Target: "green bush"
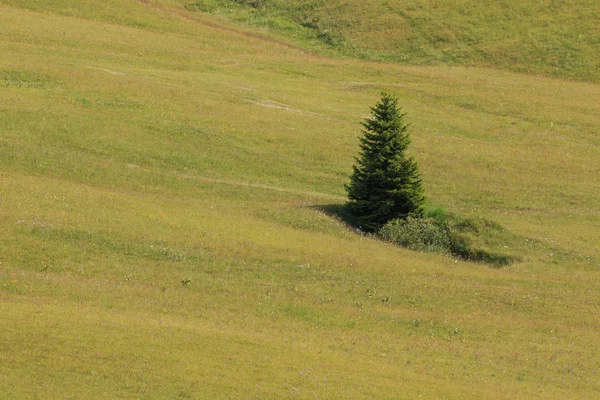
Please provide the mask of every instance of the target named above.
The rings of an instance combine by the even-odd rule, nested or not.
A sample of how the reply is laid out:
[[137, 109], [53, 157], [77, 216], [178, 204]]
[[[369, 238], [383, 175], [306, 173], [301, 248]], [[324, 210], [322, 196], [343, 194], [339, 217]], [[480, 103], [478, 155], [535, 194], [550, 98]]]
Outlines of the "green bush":
[[396, 219], [389, 222], [380, 229], [379, 235], [384, 239], [404, 247], [414, 250], [419, 250], [445, 252], [451, 248], [451, 244], [450, 233], [447, 228], [431, 218], [421, 218], [409, 217], [405, 219]]
[[425, 210], [425, 217], [421, 218], [412, 216], [405, 219], [394, 219], [383, 226], [378, 233], [381, 238], [403, 247], [415, 250], [447, 253], [464, 260], [489, 264], [496, 267], [508, 265], [517, 260], [517, 258], [498, 250], [510, 243], [514, 236], [508, 232], [497, 223], [483, 218], [467, 218], [447, 213], [442, 209]]

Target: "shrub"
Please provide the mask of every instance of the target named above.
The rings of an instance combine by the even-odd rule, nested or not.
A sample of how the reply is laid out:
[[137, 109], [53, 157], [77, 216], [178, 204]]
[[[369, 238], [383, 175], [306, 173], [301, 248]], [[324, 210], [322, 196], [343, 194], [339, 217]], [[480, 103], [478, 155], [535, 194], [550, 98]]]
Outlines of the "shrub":
[[413, 250], [448, 253], [460, 259], [488, 264], [498, 267], [508, 265], [517, 260], [515, 256], [493, 250], [503, 247], [515, 237], [495, 222], [481, 218], [467, 218], [447, 213], [440, 208], [426, 211], [426, 218], [410, 217], [403, 219], [394, 219], [383, 226], [378, 233], [381, 238], [403, 247]]
[[379, 235], [384, 239], [404, 247], [414, 250], [419, 250], [445, 252], [451, 248], [451, 243], [450, 234], [447, 228], [439, 224], [436, 220], [429, 218], [421, 218], [409, 217], [405, 219], [396, 219], [389, 222], [380, 229]]

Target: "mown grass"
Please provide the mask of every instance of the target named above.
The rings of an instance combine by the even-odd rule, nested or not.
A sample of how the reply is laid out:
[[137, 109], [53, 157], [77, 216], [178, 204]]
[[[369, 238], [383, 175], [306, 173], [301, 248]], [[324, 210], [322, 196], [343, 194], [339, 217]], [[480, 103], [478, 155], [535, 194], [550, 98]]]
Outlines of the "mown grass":
[[[412, 67], [313, 56], [231, 25], [216, 25], [204, 15], [183, 9], [180, 3], [3, 1], [0, 7], [0, 161], [0, 389], [8, 398], [351, 398], [466, 398], [592, 398], [598, 391], [598, 292], [599, 247], [597, 106], [600, 102], [598, 86], [472, 68]], [[445, 256], [408, 251], [355, 233], [320, 209], [333, 209], [344, 203], [344, 187], [357, 150], [360, 122], [383, 88], [396, 91], [412, 125], [412, 153], [419, 162], [431, 202], [470, 218], [489, 218], [518, 236], [509, 251], [523, 260], [499, 270]]]

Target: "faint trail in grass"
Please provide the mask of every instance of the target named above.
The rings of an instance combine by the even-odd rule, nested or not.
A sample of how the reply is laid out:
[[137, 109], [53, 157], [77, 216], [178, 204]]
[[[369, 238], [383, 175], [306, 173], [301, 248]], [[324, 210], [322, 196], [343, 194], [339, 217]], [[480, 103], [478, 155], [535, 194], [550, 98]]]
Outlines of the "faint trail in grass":
[[203, 176], [194, 176], [187, 174], [178, 174], [181, 178], [197, 180], [204, 182], [219, 184], [250, 188], [266, 190], [299, 195], [332, 199], [341, 200], [345, 200], [346, 198], [342, 196], [320, 192], [299, 190], [297, 189], [287, 188], [264, 184], [256, 183], [251, 183], [243, 181], [214, 178]]
[[258, 34], [252, 32], [244, 31], [221, 25], [196, 18], [190, 16], [187, 10], [161, 4], [154, 3], [150, 0], [136, 0], [139, 2], [147, 6], [155, 9], [178, 17], [185, 20], [207, 27], [221, 31], [231, 33], [248, 38], [257, 40], [277, 45], [277, 46], [300, 52], [304, 55], [316, 59], [323, 59], [328, 58], [323, 56], [309, 52], [305, 49], [299, 46]]
[[108, 74], [117, 75], [126, 75], [122, 72], [114, 71], [109, 69], [98, 67], [93, 66], [89, 66], [89, 68], [97, 70], [108, 73]]
[[248, 101], [255, 104], [265, 107], [285, 110], [290, 112], [299, 113], [303, 112], [302, 110], [291, 107], [288, 105], [274, 101], [270, 100], [258, 101], [250, 100], [246, 100]]
[[264, 107], [278, 109], [290, 112], [297, 113], [305, 114], [318, 117], [323, 118], [330, 120], [340, 120], [323, 114], [321, 114], [310, 111], [303, 110], [292, 107], [286, 104], [271, 100], [251, 100], [247, 99], [248, 102]]

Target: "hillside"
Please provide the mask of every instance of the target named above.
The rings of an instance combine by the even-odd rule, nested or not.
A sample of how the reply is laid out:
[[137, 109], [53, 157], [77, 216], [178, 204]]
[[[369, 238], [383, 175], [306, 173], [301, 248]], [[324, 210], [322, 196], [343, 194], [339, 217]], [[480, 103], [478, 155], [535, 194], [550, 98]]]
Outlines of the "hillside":
[[403, 0], [377, 1], [351, 0], [304, 0], [291, 2], [284, 0], [182, 0], [174, 2], [192, 10], [206, 12], [226, 18], [245, 22], [302, 42], [324, 44], [318, 48], [353, 57], [396, 62], [409, 65], [452, 65], [490, 67], [531, 74], [600, 82], [600, 6], [599, 2], [591, 0], [561, 1], [520, 1], [516, 0], [486, 1], [467, 0], [448, 2], [424, 0], [409, 1]]
[[[236, 22], [228, 17], [185, 8], [182, 1], [0, 0], [0, 391], [9, 399], [324, 398], [594, 398], [599, 391], [600, 350], [600, 245], [598, 104], [600, 100], [599, 84], [530, 76], [492, 69], [440, 65], [412, 66], [331, 56], [305, 48], [305, 39], [289, 42], [282, 35]], [[396, 92], [411, 124], [411, 153], [419, 162], [430, 203], [463, 215], [492, 219], [513, 235], [505, 250], [522, 261], [499, 269], [439, 254], [413, 252], [357, 234], [325, 211], [344, 203], [344, 190], [358, 146], [361, 122], [384, 89]]]

